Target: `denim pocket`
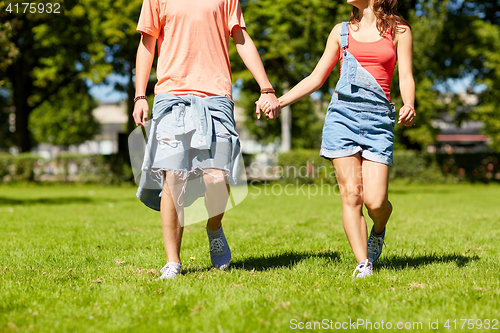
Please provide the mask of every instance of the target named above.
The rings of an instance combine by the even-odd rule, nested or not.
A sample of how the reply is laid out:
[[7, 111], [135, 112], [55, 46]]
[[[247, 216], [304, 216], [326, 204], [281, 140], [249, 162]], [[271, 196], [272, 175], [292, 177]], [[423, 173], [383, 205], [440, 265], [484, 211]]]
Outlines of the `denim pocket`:
[[175, 125], [181, 129], [182, 130], [184, 129], [185, 123], [185, 119], [186, 109], [184, 104], [180, 104], [172, 107], [172, 112], [175, 118]]
[[157, 139], [172, 139], [176, 136], [185, 134], [193, 130], [193, 126], [191, 120], [191, 115], [188, 110], [184, 104], [180, 104], [172, 107], [171, 111], [161, 116], [157, 120]]
[[388, 116], [391, 122], [392, 129], [393, 128], [395, 127], [396, 119], [396, 115], [395, 111], [392, 111], [392, 110], [388, 112]]

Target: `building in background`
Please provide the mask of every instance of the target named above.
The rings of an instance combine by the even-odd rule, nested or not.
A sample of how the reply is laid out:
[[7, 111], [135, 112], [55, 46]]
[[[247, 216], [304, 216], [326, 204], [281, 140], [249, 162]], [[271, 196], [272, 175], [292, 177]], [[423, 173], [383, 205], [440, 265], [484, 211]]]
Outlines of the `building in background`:
[[[459, 122], [457, 120], [465, 114], [473, 111], [478, 102], [478, 95], [463, 93], [459, 96], [464, 106], [459, 106], [454, 114], [444, 114], [437, 120], [433, 121], [432, 126], [440, 130], [436, 138], [436, 144], [427, 147], [427, 151], [433, 153], [473, 153], [488, 152], [492, 150], [488, 146], [488, 137], [481, 133], [485, 125], [480, 121], [475, 121], [467, 120]], [[448, 103], [451, 101], [444, 101]]]

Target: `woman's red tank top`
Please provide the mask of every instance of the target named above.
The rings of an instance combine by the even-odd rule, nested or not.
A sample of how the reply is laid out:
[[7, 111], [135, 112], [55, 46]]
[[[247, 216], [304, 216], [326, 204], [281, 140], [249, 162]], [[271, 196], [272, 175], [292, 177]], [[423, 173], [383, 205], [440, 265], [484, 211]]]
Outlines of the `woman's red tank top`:
[[[397, 55], [394, 48], [392, 35], [389, 31], [385, 36], [374, 42], [360, 42], [354, 39], [349, 30], [348, 45], [348, 50], [353, 55], [363, 68], [367, 70], [376, 80], [384, 91], [388, 100], [390, 100], [390, 87], [397, 59]], [[340, 59], [342, 65], [342, 52], [340, 52]]]

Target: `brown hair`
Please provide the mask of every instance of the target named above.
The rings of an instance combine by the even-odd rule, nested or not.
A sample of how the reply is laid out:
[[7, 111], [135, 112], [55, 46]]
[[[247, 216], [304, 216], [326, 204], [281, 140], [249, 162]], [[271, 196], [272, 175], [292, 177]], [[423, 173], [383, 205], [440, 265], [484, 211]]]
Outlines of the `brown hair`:
[[[373, 5], [374, 13], [377, 19], [376, 25], [382, 37], [390, 30], [394, 39], [396, 32], [401, 32], [405, 30], [400, 26], [406, 26], [411, 29], [410, 24], [406, 20], [401, 17], [396, 8], [397, 4], [397, 0], [374, 0]], [[359, 12], [358, 8], [354, 7], [351, 14], [350, 22], [354, 24], [359, 27]]]

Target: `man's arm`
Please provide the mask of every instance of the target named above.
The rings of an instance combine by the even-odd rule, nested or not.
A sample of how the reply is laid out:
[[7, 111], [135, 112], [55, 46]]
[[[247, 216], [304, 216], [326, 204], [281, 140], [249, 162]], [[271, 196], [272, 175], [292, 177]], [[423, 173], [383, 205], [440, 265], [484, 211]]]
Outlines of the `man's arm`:
[[[156, 38], [148, 34], [142, 33], [141, 40], [138, 49], [136, 59], [136, 85], [135, 96], [146, 96], [146, 89], [154, 57], [156, 42]], [[137, 126], [145, 126], [148, 119], [149, 109], [147, 101], [144, 99], [139, 99], [135, 104], [133, 114], [134, 120]]]
[[[272, 88], [272, 86], [268, 78], [258, 52], [256, 47], [246, 29], [236, 26], [231, 33], [236, 44], [237, 51], [243, 61], [259, 85], [261, 89]], [[270, 119], [276, 119], [280, 113], [280, 105], [274, 93], [265, 93], [260, 96], [258, 104], [268, 103], [270, 107], [270, 112], [265, 116]], [[256, 111], [258, 120], [260, 117], [260, 109], [257, 105]]]

